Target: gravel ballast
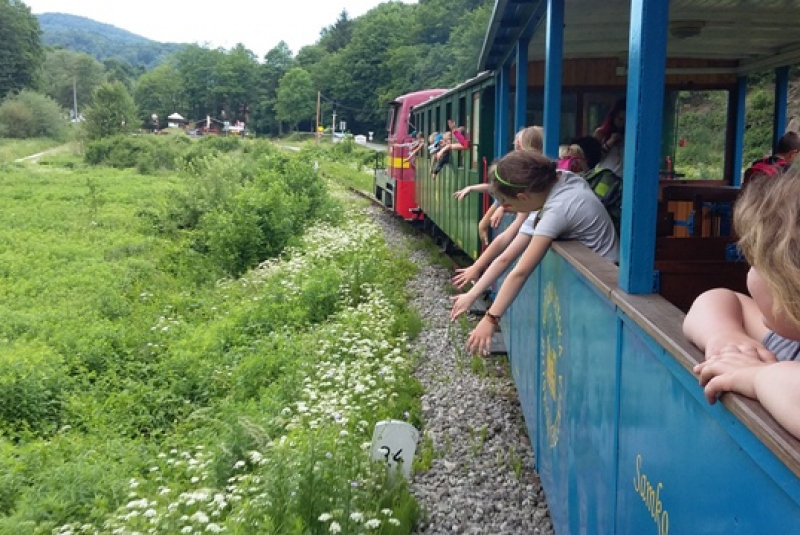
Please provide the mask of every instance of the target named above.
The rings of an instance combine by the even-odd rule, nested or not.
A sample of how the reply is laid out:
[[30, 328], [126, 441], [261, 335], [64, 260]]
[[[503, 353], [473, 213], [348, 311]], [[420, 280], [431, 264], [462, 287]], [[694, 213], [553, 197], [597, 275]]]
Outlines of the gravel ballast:
[[411, 260], [419, 266], [419, 271], [409, 286], [414, 306], [424, 321], [423, 330], [414, 342], [414, 348], [421, 356], [415, 374], [425, 390], [422, 400], [424, 422], [417, 454], [424, 467], [413, 475], [411, 488], [423, 511], [422, 521], [415, 533], [428, 534], [460, 533], [469, 534], [554, 534], [540, 479], [533, 468], [533, 456], [516, 392], [505, 357], [475, 358], [465, 352], [464, 346], [469, 330], [449, 321], [451, 271], [434, 263], [430, 255], [419, 243], [424, 237], [410, 234], [404, 222], [376, 207], [369, 207], [372, 219], [383, 228], [388, 244], [395, 250], [408, 250]]

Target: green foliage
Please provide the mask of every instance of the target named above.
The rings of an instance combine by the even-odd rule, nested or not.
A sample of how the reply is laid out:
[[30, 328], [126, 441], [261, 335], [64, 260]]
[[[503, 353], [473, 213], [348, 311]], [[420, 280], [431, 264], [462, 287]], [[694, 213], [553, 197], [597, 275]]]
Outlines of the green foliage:
[[[16, 246], [2, 250], [0, 289], [5, 297], [0, 329], [0, 533], [79, 532], [137, 531], [172, 534], [189, 524], [208, 533], [220, 528], [237, 533], [324, 533], [337, 521], [343, 532], [361, 533], [369, 520], [376, 533], [409, 533], [419, 511], [402, 478], [392, 478], [361, 449], [379, 418], [406, 418], [418, 424], [420, 385], [412, 379], [407, 339], [418, 321], [406, 308], [404, 288], [414, 266], [387, 250], [381, 230], [355, 211], [340, 219], [341, 227], [306, 216], [312, 210], [324, 215], [331, 201], [307, 154], [283, 154], [263, 143], [242, 142], [234, 151], [224, 152], [207, 143], [208, 154], [195, 157], [182, 174], [152, 177], [114, 168], [7, 167], [0, 205], [0, 240]], [[281, 209], [280, 218], [299, 217], [291, 246], [237, 279], [221, 279], [210, 255], [198, 250], [204, 231], [188, 228], [163, 232], [149, 224], [178, 197], [205, 190], [206, 215], [237, 220], [254, 211], [256, 227], [269, 217], [262, 205], [274, 198], [298, 205]]]
[[275, 109], [277, 120], [287, 121], [296, 127], [301, 121], [308, 120], [314, 117], [316, 107], [315, 102], [316, 96], [311, 77], [308, 72], [298, 66], [288, 71], [281, 80], [278, 88]]
[[17, 159], [33, 155], [55, 147], [61, 143], [61, 140], [57, 140], [50, 138], [38, 138], [21, 140], [17, 139], [4, 139], [0, 136], [0, 164], [10, 162]]
[[[52, 47], [59, 47], [87, 54], [102, 62], [108, 59], [116, 58], [132, 66], [152, 69], [164, 62], [172, 54], [186, 45], [156, 42], [107, 24], [100, 23], [84, 17], [59, 13], [45, 13], [37, 16], [43, 32], [42, 40], [45, 45]], [[112, 81], [123, 81], [115, 77]]]
[[70, 381], [62, 357], [45, 345], [36, 342], [28, 343], [21, 342], [6, 345], [0, 354], [0, 436], [20, 438], [30, 433], [36, 435], [52, 433], [57, 428], [61, 420], [61, 411], [64, 393], [68, 389]]
[[9, 97], [0, 104], [0, 135], [7, 137], [24, 139], [45, 137], [62, 140], [66, 137], [68, 124], [63, 111], [57, 103], [49, 97], [29, 90], [24, 90], [18, 94]]
[[137, 111], [134, 101], [123, 84], [118, 81], [100, 85], [93, 95], [93, 107], [89, 108], [85, 114], [84, 128], [88, 139], [93, 140], [108, 137], [133, 131], [138, 126]]
[[92, 57], [86, 54], [62, 49], [47, 50], [43, 67], [42, 85], [44, 92], [55, 100], [63, 108], [73, 110], [76, 97], [79, 113], [87, 106], [91, 106], [93, 95], [97, 88], [107, 81], [104, 66]]
[[[166, 127], [167, 123], [167, 117], [178, 110], [184, 109], [185, 101], [180, 83], [175, 68], [171, 65], [161, 65], [155, 69], [142, 75], [135, 84], [134, 97], [141, 122], [149, 126], [153, 129]], [[152, 114], [158, 115], [158, 122], [154, 124], [152, 120]]]
[[126, 135], [118, 135], [89, 142], [85, 150], [84, 160], [91, 165], [106, 165], [120, 169], [129, 168], [135, 168], [144, 174], [151, 174], [160, 169], [173, 169], [177, 167], [179, 157], [187, 150], [190, 142], [185, 136], [142, 136], [134, 137]]
[[36, 17], [32, 15], [29, 7], [19, 0], [0, 0], [0, 67], [0, 98], [4, 98], [7, 94], [35, 86], [44, 55], [40, 39], [40, 28]]

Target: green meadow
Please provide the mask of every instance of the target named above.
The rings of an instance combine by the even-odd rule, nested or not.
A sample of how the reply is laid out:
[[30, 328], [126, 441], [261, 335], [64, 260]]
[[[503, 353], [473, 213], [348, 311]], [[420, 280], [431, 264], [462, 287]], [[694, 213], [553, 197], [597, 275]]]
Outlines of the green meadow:
[[415, 269], [407, 260], [389, 253], [380, 230], [369, 221], [359, 205], [314, 169], [324, 165], [352, 167], [341, 155], [318, 151], [288, 154], [264, 142], [213, 140], [198, 142], [118, 139], [86, 150], [86, 158], [61, 153], [34, 164], [0, 164], [0, 533], [409, 533], [418, 511], [403, 482], [369, 459], [367, 448], [375, 421], [391, 417], [419, 423], [419, 385], [409, 377], [413, 362], [407, 342], [421, 327], [418, 317], [407, 309], [404, 285]]

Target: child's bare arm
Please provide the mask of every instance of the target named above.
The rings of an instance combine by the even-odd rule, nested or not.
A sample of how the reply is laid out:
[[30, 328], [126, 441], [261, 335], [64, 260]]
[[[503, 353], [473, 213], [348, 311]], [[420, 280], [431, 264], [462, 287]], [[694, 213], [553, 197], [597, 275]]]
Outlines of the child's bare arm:
[[766, 349], [761, 341], [768, 332], [763, 323], [761, 314], [751, 298], [727, 289], [720, 288], [708, 291], [700, 295], [692, 305], [683, 323], [683, 330], [686, 337], [700, 349], [704, 351], [706, 358], [712, 358], [727, 350], [731, 350], [743, 353], [763, 361], [774, 361], [775, 357]]
[[725, 392], [734, 392], [758, 400], [773, 417], [794, 436], [800, 438], [800, 362], [793, 361], [770, 363], [754, 362], [751, 357], [738, 353], [727, 353], [719, 357], [706, 361], [695, 367], [695, 373], [699, 374], [707, 401], [712, 404]]
[[796, 437], [800, 439], [800, 387], [800, 362], [781, 362], [761, 367], [754, 380], [754, 384], [756, 397], [771, 415], [788, 431]]

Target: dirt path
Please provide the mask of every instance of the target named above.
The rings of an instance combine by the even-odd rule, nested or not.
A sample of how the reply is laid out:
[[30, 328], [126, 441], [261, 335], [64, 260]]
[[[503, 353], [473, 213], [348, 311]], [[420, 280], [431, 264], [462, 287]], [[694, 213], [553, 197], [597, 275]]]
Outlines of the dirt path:
[[15, 159], [14, 162], [22, 162], [29, 161], [32, 163], [38, 163], [38, 161], [41, 157], [59, 152], [60, 152], [69, 148], [71, 144], [64, 144], [38, 153], [21, 158]]

